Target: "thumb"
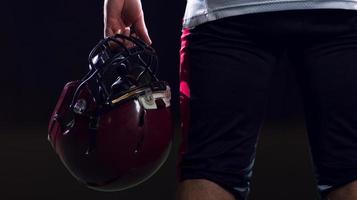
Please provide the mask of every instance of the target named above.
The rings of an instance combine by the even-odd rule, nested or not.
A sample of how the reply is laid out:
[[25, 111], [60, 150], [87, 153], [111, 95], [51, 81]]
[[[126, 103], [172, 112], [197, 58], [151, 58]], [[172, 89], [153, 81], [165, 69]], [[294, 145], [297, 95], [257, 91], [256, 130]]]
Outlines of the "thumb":
[[139, 38], [143, 40], [143, 41], [149, 45], [153, 44], [149, 36], [147, 28], [145, 23], [144, 18], [142, 15], [136, 22], [136, 23], [133, 24], [133, 29], [134, 27], [135, 32]]

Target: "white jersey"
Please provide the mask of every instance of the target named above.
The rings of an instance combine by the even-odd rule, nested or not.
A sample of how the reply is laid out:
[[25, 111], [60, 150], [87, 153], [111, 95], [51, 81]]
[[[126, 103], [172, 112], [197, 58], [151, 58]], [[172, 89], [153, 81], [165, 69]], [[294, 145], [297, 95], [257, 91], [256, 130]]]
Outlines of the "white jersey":
[[205, 22], [211, 21], [222, 18], [227, 17], [245, 14], [254, 13], [288, 10], [309, 9], [344, 9], [357, 10], [357, 0], [187, 0], [187, 4], [184, 18], [183, 27], [188, 28], [201, 24]]

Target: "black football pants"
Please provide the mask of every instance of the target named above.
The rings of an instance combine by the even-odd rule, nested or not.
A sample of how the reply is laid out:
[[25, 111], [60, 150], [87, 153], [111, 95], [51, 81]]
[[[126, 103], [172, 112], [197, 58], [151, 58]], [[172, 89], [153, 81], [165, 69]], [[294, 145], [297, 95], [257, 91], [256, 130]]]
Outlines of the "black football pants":
[[274, 68], [281, 55], [285, 50], [293, 63], [303, 95], [307, 128], [320, 194], [324, 196], [335, 189], [357, 179], [357, 11], [337, 10], [303, 10], [299, 11], [284, 11], [244, 15], [221, 19], [203, 24], [191, 29], [184, 29], [182, 37], [180, 76], [180, 93], [181, 121], [184, 140], [181, 151], [181, 160], [179, 164], [180, 180], [203, 178], [219, 184], [240, 199], [247, 199], [255, 157], [257, 138], [262, 126], [269, 86]]

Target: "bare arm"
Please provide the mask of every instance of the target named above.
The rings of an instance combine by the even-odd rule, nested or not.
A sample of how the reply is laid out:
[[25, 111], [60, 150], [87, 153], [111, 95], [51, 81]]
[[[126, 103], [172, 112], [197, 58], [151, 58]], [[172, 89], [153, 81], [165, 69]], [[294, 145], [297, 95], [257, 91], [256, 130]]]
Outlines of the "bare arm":
[[151, 40], [148, 34], [144, 19], [144, 16], [140, 0], [104, 0], [104, 32], [105, 36], [110, 36], [119, 33], [129, 35], [131, 31], [134, 31], [138, 37], [148, 44], [151, 44]]

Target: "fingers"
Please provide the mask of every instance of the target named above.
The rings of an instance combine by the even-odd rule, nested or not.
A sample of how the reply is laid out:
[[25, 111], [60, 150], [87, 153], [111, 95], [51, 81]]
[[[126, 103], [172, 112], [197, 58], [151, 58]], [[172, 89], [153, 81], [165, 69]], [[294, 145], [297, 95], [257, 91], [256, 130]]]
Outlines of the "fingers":
[[139, 38], [149, 45], [152, 43], [150, 38], [148, 32], [144, 19], [144, 15], [142, 9], [140, 0], [131, 0], [127, 1], [123, 0], [104, 0], [104, 37], [112, 36], [116, 34], [122, 34], [128, 36], [134, 36], [133, 33], [137, 33], [135, 36]]
[[[146, 44], [150, 45], [153, 43], [152, 42], [148, 34], [148, 33], [147, 29], [143, 20], [139, 20], [138, 23], [134, 24], [132, 29], [129, 27], [127, 27], [119, 25], [115, 25], [111, 24], [111, 25], [106, 27], [105, 30], [105, 37], [108, 37], [113, 36], [116, 34], [121, 34], [129, 37], [130, 36], [136, 37], [144, 41]], [[124, 41], [124, 45], [128, 47], [132, 47], [132, 44], [128, 41]]]
[[120, 29], [115, 33], [125, 35], [126, 36], [130, 36], [131, 30], [129, 27], [125, 27]]
[[112, 4], [107, 4], [113, 1], [105, 0], [106, 3], [104, 13], [104, 37], [114, 36], [116, 34], [122, 34], [126, 36], [133, 36], [139, 38], [145, 42], [146, 44], [151, 45], [152, 42], [148, 34], [147, 26], [146, 27], [142, 10], [138, 10], [138, 15], [135, 17], [130, 16], [121, 14], [121, 9], [114, 9]]
[[151, 39], [150, 38], [143, 18], [140, 18], [136, 23], [132, 25], [133, 30], [132, 31], [130, 27], [124, 27], [126, 26], [117, 22], [115, 23], [108, 23], [106, 27], [105, 28], [105, 37], [112, 36], [116, 34], [122, 34], [126, 36], [132, 36], [137, 37], [144, 41], [146, 44], [151, 45], [152, 43]]
[[112, 36], [118, 33], [122, 33], [123, 34], [128, 32], [127, 28], [128, 29], [130, 34], [130, 29], [129, 27], [125, 27], [124, 23], [119, 19], [109, 19], [105, 21], [104, 30], [104, 36], [107, 37]]
[[104, 0], [104, 13], [103, 11], [104, 17], [104, 37], [112, 36], [118, 32], [120, 30], [125, 28], [125, 24], [120, 16], [121, 16], [123, 11], [124, 5], [124, 0]]
[[[119, 29], [117, 32], [117, 34], [121, 34], [129, 37], [131, 34], [131, 29], [128, 27], [123, 28], [125, 29]], [[133, 43], [127, 40], [124, 40], [122, 41], [125, 47], [126, 46], [128, 48], [129, 48], [133, 47]]]
[[136, 22], [133, 26], [136, 34], [138, 37], [139, 38], [149, 45], [153, 44], [149, 36], [147, 28], [145, 23], [144, 18], [142, 15]]

